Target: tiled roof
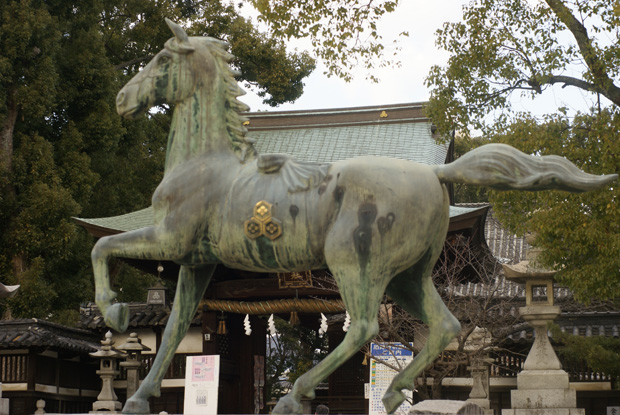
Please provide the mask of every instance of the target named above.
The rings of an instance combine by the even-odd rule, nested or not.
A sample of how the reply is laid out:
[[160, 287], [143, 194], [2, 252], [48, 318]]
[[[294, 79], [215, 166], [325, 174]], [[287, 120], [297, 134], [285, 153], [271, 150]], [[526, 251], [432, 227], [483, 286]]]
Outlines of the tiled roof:
[[[170, 315], [170, 308], [159, 305], [146, 305], [146, 303], [129, 303], [129, 329], [134, 328], [143, 328], [161, 326], [165, 326]], [[80, 308], [80, 317], [79, 326], [85, 329], [107, 329], [103, 318], [97, 306], [90, 302]], [[191, 323], [193, 325], [201, 325], [200, 313], [199, 309]]]
[[[93, 226], [99, 229], [104, 229], [113, 233], [125, 232], [152, 225], [153, 223], [153, 208], [149, 207], [138, 211], [118, 216], [101, 218], [73, 218], [77, 223], [86, 226]], [[478, 210], [479, 208], [458, 207], [450, 206], [450, 217], [455, 218], [461, 215]]]
[[137, 211], [117, 216], [100, 218], [73, 218], [76, 222], [82, 225], [90, 225], [98, 228], [120, 232], [125, 232], [153, 225], [153, 210], [152, 206], [147, 207], [147, 208]]
[[301, 161], [322, 162], [332, 162], [367, 155], [381, 156], [409, 160], [430, 165], [441, 164], [445, 162], [447, 151], [447, 145], [441, 145], [436, 143], [432, 136], [430, 123], [402, 123], [371, 125], [362, 125], [314, 128], [298, 128], [258, 131], [251, 131], [249, 136], [256, 139], [256, 148], [261, 153], [284, 153], [292, 155]]
[[[495, 215], [492, 206], [488, 211], [485, 223], [485, 231], [484, 229], [485, 238], [490, 250], [500, 263], [509, 264], [516, 264], [524, 260], [526, 252], [530, 247], [523, 236], [518, 236], [513, 234], [503, 227]], [[489, 206], [489, 203], [460, 203], [456, 207], [469, 209]]]
[[80, 353], [89, 353], [100, 349], [98, 337], [91, 332], [84, 330], [66, 327], [47, 321], [35, 319], [22, 319], [14, 320], [0, 321], [0, 349], [20, 349], [38, 347], [60, 351], [68, 351]]

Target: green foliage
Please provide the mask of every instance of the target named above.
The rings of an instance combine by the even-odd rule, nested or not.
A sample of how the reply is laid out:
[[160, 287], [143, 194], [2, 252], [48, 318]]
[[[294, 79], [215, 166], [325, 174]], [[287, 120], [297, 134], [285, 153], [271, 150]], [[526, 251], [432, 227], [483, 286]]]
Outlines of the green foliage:
[[[484, 187], [460, 184], [454, 184], [454, 197], [455, 203], [477, 203], [488, 202], [488, 190]], [[480, 146], [488, 143], [488, 140], [480, 137], [458, 136], [454, 139], [455, 159], [457, 159], [466, 153]]]
[[285, 384], [280, 382], [280, 378], [285, 378], [287, 383], [293, 383], [319, 361], [325, 357], [328, 351], [327, 336], [320, 337], [316, 331], [300, 325], [292, 325], [278, 317], [274, 317], [274, 323], [278, 332], [275, 336], [268, 335], [267, 343], [266, 370], [266, 396], [279, 398], [288, 392]]
[[563, 333], [557, 325], [551, 325], [551, 332], [554, 340], [562, 345], [556, 348], [564, 363], [564, 364], [573, 365], [579, 367], [585, 364], [594, 371], [606, 374], [616, 380], [615, 388], [617, 389], [620, 385], [617, 383], [620, 378], [620, 339], [602, 336], [584, 337]]
[[[334, 0], [306, 1], [286, 0], [250, 0], [249, 2], [260, 12], [259, 20], [268, 24], [273, 34], [279, 38], [307, 38], [311, 41], [314, 52], [327, 66], [326, 74], [338, 76], [348, 81], [352, 79], [352, 70], [362, 65], [367, 71], [367, 77], [375, 82], [379, 80], [371, 74], [375, 66], [397, 66], [396, 62], [386, 56], [382, 37], [377, 30], [377, 24], [382, 16], [395, 11], [399, 0], [385, 0], [370, 2], [356, 0], [345, 2]], [[405, 31], [399, 36], [409, 36]]]
[[[149, 206], [152, 193], [162, 176], [171, 109], [164, 107], [139, 120], [123, 121], [115, 112], [116, 93], [163, 45], [172, 35], [163, 18], [167, 17], [182, 23], [192, 35], [208, 35], [229, 40], [233, 53], [241, 54], [235, 63], [242, 73], [241, 78], [256, 87], [270, 106], [293, 101], [303, 93], [303, 79], [314, 69], [314, 61], [305, 53], [287, 53], [282, 43], [257, 31], [249, 21], [239, 16], [234, 6], [222, 1], [99, 0], [75, 3], [52, 0], [8, 0], [0, 2], [0, 168], [0, 283], [22, 285], [17, 297], [0, 303], [0, 312], [17, 317], [39, 317], [69, 323], [75, 322], [79, 303], [94, 299], [90, 258], [93, 239], [71, 221], [73, 216], [98, 217], [121, 214]], [[145, 299], [144, 289], [153, 284], [153, 278], [124, 266], [116, 277], [115, 288], [125, 301]]]
[[[620, 243], [619, 187], [615, 183], [613, 187], [580, 194], [552, 191], [531, 193], [490, 191], [490, 202], [495, 206], [500, 221], [518, 234], [529, 232], [536, 234], [535, 244], [544, 248], [540, 258], [542, 263], [559, 271], [557, 278], [572, 289], [580, 300], [587, 301], [592, 297], [603, 299], [617, 297], [620, 290], [620, 259], [617, 254]], [[555, 154], [566, 157], [588, 173], [599, 174], [620, 171], [620, 140], [620, 109], [610, 109], [597, 114], [578, 115], [572, 122], [563, 115], [548, 116], [542, 124], [530, 116], [522, 116], [509, 126], [497, 128], [494, 135], [496, 140], [512, 145], [527, 153], [544, 155]]]
[[[484, 130], [486, 115], [503, 113], [510, 108], [509, 96], [514, 92], [533, 97], [555, 84], [580, 88], [585, 91], [597, 92], [620, 105], [620, 89], [615, 84], [619, 81], [620, 55], [620, 43], [608, 40], [615, 39], [620, 20], [616, 3], [603, 0], [565, 3], [561, 0], [547, 0], [543, 2], [483, 0], [475, 0], [463, 8], [463, 22], [445, 23], [443, 28], [437, 31], [437, 45], [451, 54], [446, 67], [433, 66], [425, 83], [432, 89], [428, 111], [444, 137], [455, 129], [463, 134], [469, 134], [470, 129]], [[577, 67], [574, 62], [583, 62]]]

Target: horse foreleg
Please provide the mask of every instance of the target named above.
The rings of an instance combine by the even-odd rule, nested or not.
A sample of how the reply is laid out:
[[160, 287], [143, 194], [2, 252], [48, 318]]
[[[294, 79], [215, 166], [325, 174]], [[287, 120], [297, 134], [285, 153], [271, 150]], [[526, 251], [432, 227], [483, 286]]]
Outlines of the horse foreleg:
[[383, 398], [383, 402], [388, 413], [393, 413], [402, 403], [406, 399], [401, 390], [406, 389], [413, 390], [416, 377], [429, 365], [433, 362], [460, 330], [460, 324], [445, 305], [436, 290], [428, 272], [421, 276], [410, 272], [406, 272], [396, 277], [388, 287], [387, 294], [398, 304], [409, 313], [418, 318], [428, 325], [430, 333], [424, 347], [411, 363], [396, 376], [389, 386]]
[[117, 294], [111, 289], [109, 275], [108, 260], [113, 257], [120, 257], [138, 259], [163, 260], [173, 260], [183, 255], [186, 246], [173, 238], [163, 238], [158, 233], [158, 227], [148, 227], [133, 231], [101, 238], [95, 245], [91, 253], [95, 285], [95, 300], [108, 326], [121, 333], [127, 329], [129, 315], [126, 304], [119, 303], [115, 304], [112, 303]]
[[144, 414], [150, 413], [148, 399], [152, 396], [160, 397], [160, 387], [164, 376], [175, 354], [177, 347], [184, 337], [195, 314], [216, 266], [209, 265], [193, 268], [182, 266], [180, 272], [172, 310], [163, 335], [156, 357], [148, 374], [134, 395], [128, 399], [122, 411], [123, 413]]

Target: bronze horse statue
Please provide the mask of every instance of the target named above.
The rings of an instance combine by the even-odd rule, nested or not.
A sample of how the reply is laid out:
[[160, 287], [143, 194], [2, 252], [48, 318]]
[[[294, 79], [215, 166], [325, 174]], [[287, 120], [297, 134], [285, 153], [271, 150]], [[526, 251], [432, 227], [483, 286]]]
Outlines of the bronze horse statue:
[[92, 251], [97, 303], [109, 327], [123, 333], [128, 324], [127, 304], [113, 303], [116, 294], [110, 288], [108, 260], [112, 257], [173, 261], [181, 265], [173, 308], [160, 347], [149, 374], [123, 408], [123, 413], [149, 413], [148, 397], [159, 396], [162, 378], [185, 334], [217, 264], [248, 271], [263, 272], [301, 271], [330, 268], [351, 318], [351, 325], [342, 343], [322, 361], [297, 380], [289, 394], [280, 399], [273, 414], [301, 414], [301, 397], [313, 397], [315, 387], [378, 333], [377, 311], [386, 292], [396, 303], [428, 325], [430, 332], [426, 345], [413, 362], [396, 376], [383, 398], [387, 411], [392, 414], [405, 399], [402, 389], [412, 389], [415, 377], [438, 356], [460, 329], [459, 322], [444, 305], [429, 275], [441, 251], [449, 224], [449, 202], [445, 182], [454, 182], [483, 185], [501, 189], [539, 190], [553, 188], [580, 192], [604, 186], [617, 176], [589, 176], [560, 156], [532, 157], [500, 143], [483, 146], [444, 166], [429, 166], [402, 160], [374, 157], [363, 157], [329, 164], [301, 163], [286, 155], [258, 155], [246, 133], [241, 113], [250, 109], [236, 99], [244, 93], [235, 81], [226, 42], [206, 37], [189, 37], [180, 26], [166, 19], [174, 35], [144, 69], [125, 85], [116, 98], [119, 115], [134, 119], [153, 106], [167, 102], [175, 105], [168, 141], [164, 178], [153, 194], [154, 226], [99, 239]]

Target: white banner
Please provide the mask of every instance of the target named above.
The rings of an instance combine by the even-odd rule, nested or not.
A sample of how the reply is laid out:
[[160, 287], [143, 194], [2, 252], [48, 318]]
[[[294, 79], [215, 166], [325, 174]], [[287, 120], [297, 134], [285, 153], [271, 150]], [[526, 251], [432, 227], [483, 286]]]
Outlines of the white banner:
[[219, 376], [219, 355], [208, 355], [204, 356], [188, 356], [186, 364], [184, 414], [189, 415], [217, 415]]
[[[398, 371], [392, 369], [381, 362], [385, 362], [392, 366], [402, 369], [408, 365], [413, 359], [413, 352], [408, 348], [399, 343], [389, 343], [375, 343], [371, 344], [371, 353], [369, 399], [369, 415], [386, 415], [387, 413], [381, 400], [393, 378], [397, 375]], [[397, 409], [396, 414], [408, 414], [411, 407], [410, 402], [406, 401]], [[411, 399], [412, 395], [411, 391], [404, 391], [407, 398]]]

